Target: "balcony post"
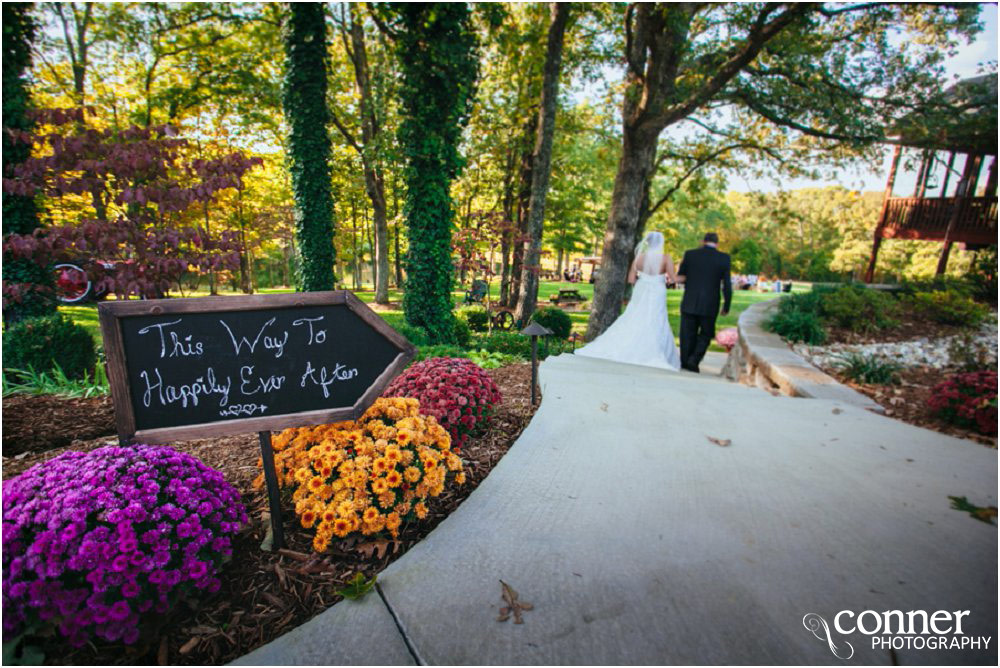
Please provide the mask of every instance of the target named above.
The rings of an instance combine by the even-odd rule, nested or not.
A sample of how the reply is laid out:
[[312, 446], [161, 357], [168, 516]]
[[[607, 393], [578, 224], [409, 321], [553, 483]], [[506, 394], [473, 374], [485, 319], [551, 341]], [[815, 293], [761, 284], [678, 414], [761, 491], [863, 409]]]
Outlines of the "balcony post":
[[958, 222], [968, 209], [967, 203], [970, 196], [974, 196], [974, 190], [979, 173], [982, 159], [982, 155], [968, 155], [966, 161], [962, 177], [957, 187], [956, 193], [955, 204], [946, 229], [942, 250], [936, 270], [936, 276], [942, 276], [945, 272], [953, 242], [954, 230]]
[[877, 224], [874, 232], [873, 245], [868, 266], [864, 278], [865, 283], [872, 283], [879, 249], [881, 244], [886, 215], [888, 208], [889, 200], [892, 195], [898, 165], [900, 161], [902, 146], [897, 144], [894, 149], [893, 155], [882, 206]]

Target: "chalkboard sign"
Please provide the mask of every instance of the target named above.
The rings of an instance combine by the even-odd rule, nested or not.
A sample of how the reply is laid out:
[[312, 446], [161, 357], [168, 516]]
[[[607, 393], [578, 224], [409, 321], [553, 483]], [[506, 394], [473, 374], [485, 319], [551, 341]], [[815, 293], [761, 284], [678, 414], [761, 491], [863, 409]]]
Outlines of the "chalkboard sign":
[[414, 355], [414, 347], [350, 292], [338, 291], [273, 295], [109, 302], [98, 305], [118, 430], [122, 439], [153, 443], [173, 439], [211, 437], [325, 423], [359, 417]]

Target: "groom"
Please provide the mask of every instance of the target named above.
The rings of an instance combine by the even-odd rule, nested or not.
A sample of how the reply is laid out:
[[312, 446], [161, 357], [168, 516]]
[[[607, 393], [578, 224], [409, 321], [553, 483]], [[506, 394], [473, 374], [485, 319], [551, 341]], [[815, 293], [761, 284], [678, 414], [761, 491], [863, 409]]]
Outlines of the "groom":
[[721, 311], [722, 316], [728, 315], [732, 298], [732, 289], [730, 275], [730, 256], [717, 250], [718, 236], [714, 232], [705, 233], [702, 248], [686, 251], [677, 273], [683, 277], [685, 287], [681, 305], [680, 344], [681, 368], [698, 373], [699, 365], [706, 352], [715, 333], [715, 326], [720, 304], [720, 287], [724, 296], [724, 304]]

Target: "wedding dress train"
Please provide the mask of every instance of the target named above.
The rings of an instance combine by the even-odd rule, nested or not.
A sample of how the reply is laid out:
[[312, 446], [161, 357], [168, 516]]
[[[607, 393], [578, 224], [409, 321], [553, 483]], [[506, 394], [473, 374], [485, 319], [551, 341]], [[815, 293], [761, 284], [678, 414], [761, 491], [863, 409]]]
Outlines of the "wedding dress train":
[[620, 362], [661, 368], [677, 371], [680, 366], [679, 355], [667, 315], [666, 275], [641, 272], [637, 276], [631, 298], [625, 310], [607, 330], [591, 342], [578, 350], [574, 354]]

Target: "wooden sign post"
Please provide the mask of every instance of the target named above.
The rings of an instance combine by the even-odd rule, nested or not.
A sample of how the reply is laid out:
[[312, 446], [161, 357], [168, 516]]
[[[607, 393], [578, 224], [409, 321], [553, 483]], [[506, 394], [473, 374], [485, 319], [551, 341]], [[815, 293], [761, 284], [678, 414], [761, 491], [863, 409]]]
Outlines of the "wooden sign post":
[[259, 431], [276, 547], [282, 542], [278, 488], [269, 431], [359, 418], [415, 354], [415, 348], [353, 294], [343, 291], [286, 294], [108, 302], [98, 305], [119, 440], [123, 443], [158, 443], [175, 440], [224, 436]]

